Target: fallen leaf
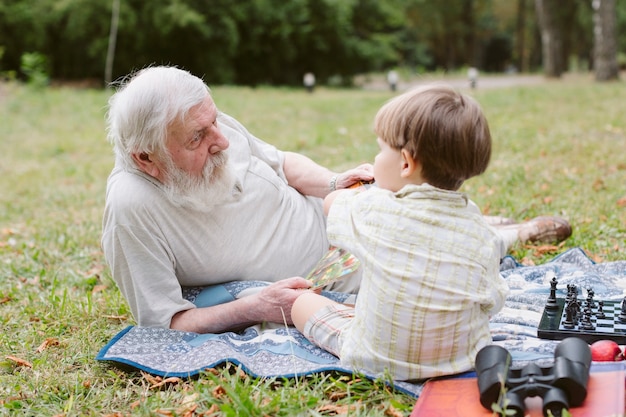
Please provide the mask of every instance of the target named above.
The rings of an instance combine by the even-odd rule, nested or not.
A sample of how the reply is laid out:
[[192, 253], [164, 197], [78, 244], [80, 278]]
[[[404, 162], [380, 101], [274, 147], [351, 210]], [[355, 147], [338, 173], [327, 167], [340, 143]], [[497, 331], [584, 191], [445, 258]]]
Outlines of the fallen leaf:
[[219, 385], [213, 389], [212, 392], [212, 396], [217, 399], [221, 398], [222, 396], [226, 394], [226, 392], [224, 388], [220, 385]]
[[352, 385], [353, 384], [362, 382], [363, 381], [359, 378], [356, 378], [348, 382], [348, 385]]
[[162, 377], [158, 376], [154, 376], [146, 372], [142, 371], [141, 372], [142, 376], [149, 384], [153, 385], [162, 381]]
[[546, 255], [544, 254], [554, 253], [559, 251], [559, 247], [554, 245], [542, 245], [534, 248], [534, 255], [537, 256]]
[[622, 197], [617, 200], [617, 205], [620, 207], [626, 207], [626, 196]]
[[196, 402], [198, 395], [197, 393], [190, 395], [186, 396], [182, 399], [181, 406], [176, 410], [176, 414], [185, 417], [193, 417], [194, 414], [199, 405]]
[[149, 389], [157, 389], [169, 384], [174, 385], [179, 383], [182, 382], [182, 379], [177, 377], [168, 377], [157, 383], [152, 385]]
[[356, 409], [356, 404], [340, 405], [328, 404], [321, 407], [315, 410], [321, 413], [332, 413], [336, 415], [345, 415]]
[[32, 364], [29, 362], [20, 358], [10, 355], [9, 355], [5, 357], [5, 358], [13, 362], [18, 366], [29, 367], [27, 368], [32, 368]]
[[127, 321], [127, 316], [125, 315], [103, 315], [102, 317], [113, 320]]
[[184, 404], [196, 402], [199, 396], [198, 393], [193, 393], [182, 398], [181, 404], [186, 405]]
[[346, 397], [349, 394], [345, 391], [340, 391], [338, 392], [334, 392], [330, 394], [328, 398], [332, 401], [336, 401]]
[[94, 294], [102, 292], [107, 288], [107, 285], [95, 285], [92, 290], [92, 294]]
[[589, 257], [596, 263], [602, 263], [604, 261], [602, 257], [603, 256], [601, 256], [597, 254], [594, 254]]
[[57, 346], [61, 343], [55, 338], [46, 338], [43, 343], [37, 348], [36, 353], [40, 353], [44, 351], [46, 349], [51, 346]]
[[90, 277], [95, 276], [99, 276], [105, 268], [104, 265], [95, 265], [89, 270], [84, 273], [83, 276]]
[[595, 191], [599, 191], [605, 189], [605, 184], [603, 180], [601, 179], [596, 179], [593, 184], [592, 187]]
[[0, 304], [2, 304], [10, 302], [12, 299], [12, 298], [8, 296], [6, 297], [2, 297], [4, 298], [0, 299]]
[[388, 409], [384, 411], [386, 416], [395, 417], [403, 417], [404, 415], [403, 413], [398, 410], [397, 410], [392, 406], [390, 405]]
[[220, 410], [218, 406], [216, 404], [212, 404], [211, 407], [202, 415], [208, 416], [219, 412]]

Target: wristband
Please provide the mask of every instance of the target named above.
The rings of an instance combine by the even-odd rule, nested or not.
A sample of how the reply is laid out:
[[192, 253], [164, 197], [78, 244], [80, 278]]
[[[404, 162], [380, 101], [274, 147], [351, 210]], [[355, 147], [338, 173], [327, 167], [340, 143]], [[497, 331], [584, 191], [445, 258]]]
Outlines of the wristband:
[[331, 178], [329, 186], [331, 192], [335, 191], [336, 189], [336, 185], [338, 177], [338, 175], [335, 175]]

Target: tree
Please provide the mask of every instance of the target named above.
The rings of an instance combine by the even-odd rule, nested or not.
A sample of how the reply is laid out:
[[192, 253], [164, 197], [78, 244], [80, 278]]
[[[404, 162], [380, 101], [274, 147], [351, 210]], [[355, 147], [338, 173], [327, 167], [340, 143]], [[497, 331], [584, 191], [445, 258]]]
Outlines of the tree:
[[111, 21], [111, 25], [109, 37], [109, 42], [107, 52], [105, 70], [105, 85], [109, 85], [112, 80], [112, 76], [113, 62], [115, 53], [117, 34], [118, 27], [119, 21], [119, 14], [120, 0], [113, 0], [112, 7]]
[[594, 63], [595, 79], [598, 81], [604, 81], [615, 80], [619, 78], [619, 71], [617, 59], [616, 6], [615, 0], [593, 0], [594, 18]]
[[535, 0], [536, 12], [539, 23], [541, 34], [542, 51], [544, 74], [549, 77], [559, 78], [565, 70], [563, 59], [563, 39], [560, 25], [558, 19], [559, 0]]
[[528, 61], [526, 51], [526, 37], [525, 33], [527, 25], [526, 22], [527, 21], [526, 16], [527, 13], [526, 0], [518, 0], [517, 5], [516, 37], [516, 66], [523, 72], [528, 71]]

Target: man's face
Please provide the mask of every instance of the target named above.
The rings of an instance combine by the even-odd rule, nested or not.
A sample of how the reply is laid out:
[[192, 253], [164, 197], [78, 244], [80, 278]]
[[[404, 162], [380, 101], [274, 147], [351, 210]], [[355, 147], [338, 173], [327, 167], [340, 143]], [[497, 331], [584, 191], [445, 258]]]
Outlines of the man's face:
[[167, 148], [170, 155], [163, 156], [160, 179], [164, 186], [169, 199], [176, 205], [203, 211], [208, 210], [214, 205], [222, 202], [230, 196], [234, 185], [234, 176], [225, 151], [230, 144], [218, 128], [216, 107], [209, 96], [203, 103], [191, 109], [185, 120], [175, 122], [168, 130]]
[[229, 142], [222, 134], [217, 125], [217, 109], [212, 99], [208, 95], [204, 102], [192, 108], [184, 120], [178, 120], [169, 127], [168, 132], [166, 146], [173, 162], [176, 166], [191, 175], [197, 177], [202, 175], [205, 166], [210, 159], [228, 148]]

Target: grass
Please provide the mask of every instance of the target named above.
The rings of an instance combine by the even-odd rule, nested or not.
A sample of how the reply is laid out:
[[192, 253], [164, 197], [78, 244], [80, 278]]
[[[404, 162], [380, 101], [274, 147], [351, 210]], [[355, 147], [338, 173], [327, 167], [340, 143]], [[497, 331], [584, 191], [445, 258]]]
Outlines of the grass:
[[[258, 379], [247, 376], [233, 365], [209, 371], [196, 380], [161, 380], [137, 373], [128, 373], [95, 361], [94, 356], [117, 332], [133, 322], [128, 307], [115, 286], [104, 263], [99, 242], [106, 178], [113, 162], [112, 151], [105, 138], [104, 113], [109, 91], [62, 88], [35, 90], [16, 84], [0, 85], [0, 325], [0, 415], [152, 415], [355, 415], [409, 415], [415, 399], [387, 388], [386, 384], [333, 373], [296, 379]], [[511, 254], [527, 263], [542, 263], [569, 248], [582, 247], [597, 262], [623, 259], [626, 248], [626, 193], [624, 189], [626, 122], [621, 113], [626, 94], [623, 83], [599, 84], [582, 75], [532, 86], [469, 91], [482, 105], [490, 121], [495, 147], [490, 169], [480, 177], [469, 180], [463, 188], [486, 213], [503, 215], [522, 220], [543, 214], [562, 215], [571, 221], [575, 234], [562, 245], [516, 245]], [[281, 148], [302, 152], [324, 165], [341, 170], [372, 159], [377, 150], [371, 126], [375, 112], [392, 94], [387, 91], [318, 89], [314, 94], [292, 89], [217, 87], [212, 90], [220, 108], [239, 119], [251, 132]]]

